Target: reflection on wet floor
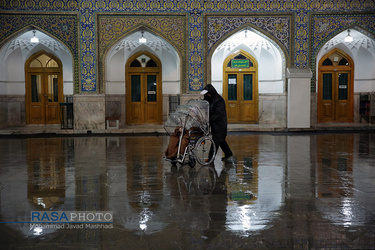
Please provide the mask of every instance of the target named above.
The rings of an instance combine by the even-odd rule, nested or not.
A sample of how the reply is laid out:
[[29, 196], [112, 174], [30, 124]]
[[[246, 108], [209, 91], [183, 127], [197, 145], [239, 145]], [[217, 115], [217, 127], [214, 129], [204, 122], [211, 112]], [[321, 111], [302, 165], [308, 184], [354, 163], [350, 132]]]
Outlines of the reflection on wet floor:
[[[289, 135], [281, 134], [233, 134], [228, 137], [228, 141], [235, 155], [229, 162], [221, 162], [221, 150], [212, 165], [190, 167], [186, 164], [174, 166], [162, 157], [170, 139], [165, 136], [100, 137], [0, 139], [0, 243], [6, 249], [33, 247], [51, 248], [58, 247], [108, 249], [153, 249], [209, 249], [294, 248], [298, 249], [331, 248], [375, 249], [375, 135], [370, 133]], [[31, 224], [30, 211], [113, 211], [113, 224], [87, 227], [82, 224]]]

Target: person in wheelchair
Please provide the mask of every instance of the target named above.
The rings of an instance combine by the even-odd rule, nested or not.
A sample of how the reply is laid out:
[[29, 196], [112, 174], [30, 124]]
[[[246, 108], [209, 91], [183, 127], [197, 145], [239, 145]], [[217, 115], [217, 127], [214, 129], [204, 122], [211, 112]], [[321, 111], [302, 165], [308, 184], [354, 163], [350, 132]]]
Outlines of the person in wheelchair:
[[224, 156], [221, 161], [225, 161], [233, 156], [233, 154], [226, 140], [227, 132], [227, 116], [225, 102], [222, 96], [219, 95], [216, 90], [211, 84], [207, 84], [201, 93], [204, 97], [204, 101], [205, 100], [209, 102], [209, 123], [211, 127], [212, 138], [216, 146], [216, 153], [219, 146], [223, 150]]

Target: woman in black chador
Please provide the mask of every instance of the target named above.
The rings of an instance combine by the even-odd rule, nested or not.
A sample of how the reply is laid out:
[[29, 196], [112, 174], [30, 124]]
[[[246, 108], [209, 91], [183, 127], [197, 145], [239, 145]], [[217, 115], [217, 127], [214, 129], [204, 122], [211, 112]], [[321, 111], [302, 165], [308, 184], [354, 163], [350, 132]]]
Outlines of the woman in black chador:
[[203, 99], [209, 102], [209, 123], [211, 127], [212, 138], [215, 144], [216, 148], [216, 153], [219, 147], [223, 150], [225, 157], [222, 158], [223, 161], [233, 156], [233, 154], [229, 146], [226, 141], [227, 131], [227, 117], [225, 103], [224, 99], [219, 95], [214, 87], [210, 84], [207, 84], [201, 94], [205, 95]]

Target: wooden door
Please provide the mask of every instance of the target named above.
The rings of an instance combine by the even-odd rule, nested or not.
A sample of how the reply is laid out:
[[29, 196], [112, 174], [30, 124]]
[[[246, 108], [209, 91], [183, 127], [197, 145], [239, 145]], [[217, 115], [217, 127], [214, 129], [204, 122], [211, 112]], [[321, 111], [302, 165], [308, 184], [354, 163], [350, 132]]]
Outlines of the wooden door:
[[228, 120], [233, 122], [246, 121], [250, 122], [252, 121], [256, 121], [256, 109], [257, 104], [254, 100], [254, 89], [253, 85], [254, 73], [229, 73], [227, 76], [227, 101], [228, 111], [227, 109]]
[[[127, 66], [126, 89], [126, 102], [127, 124], [160, 124], [162, 121], [162, 90], [160, 62], [154, 58], [142, 55], [137, 55], [129, 60], [130, 61]], [[142, 61], [141, 59], [148, 59]]]
[[350, 103], [350, 99], [348, 93], [349, 85], [350, 72], [326, 72], [322, 74], [322, 101], [321, 99], [322, 106], [322, 110], [320, 120], [322, 122], [347, 122], [351, 121], [350, 117], [351, 117], [350, 111], [351, 111]]
[[130, 79], [131, 83], [129, 88], [131, 97], [130, 104], [130, 110], [128, 119], [128, 123], [138, 124], [145, 123], [156, 123], [159, 121], [158, 112], [157, 91], [158, 93], [157, 85], [158, 73], [130, 73]]
[[[223, 97], [226, 101], [227, 114], [228, 118], [228, 122], [233, 123], [235, 122], [240, 123], [254, 123], [258, 122], [258, 93], [257, 76], [255, 60], [245, 52], [242, 51], [227, 58], [224, 63], [224, 74]], [[242, 67], [238, 67], [240, 61]]]
[[59, 108], [59, 103], [63, 101], [62, 74], [61, 64], [55, 59], [44, 53], [38, 53], [38, 54], [30, 58], [26, 64], [26, 99], [27, 119], [29, 124], [56, 124], [60, 123]]
[[353, 122], [353, 84], [352, 61], [345, 58], [342, 54], [338, 54], [336, 49], [333, 54], [329, 54], [320, 61], [318, 84], [318, 122], [324, 123], [325, 122]]

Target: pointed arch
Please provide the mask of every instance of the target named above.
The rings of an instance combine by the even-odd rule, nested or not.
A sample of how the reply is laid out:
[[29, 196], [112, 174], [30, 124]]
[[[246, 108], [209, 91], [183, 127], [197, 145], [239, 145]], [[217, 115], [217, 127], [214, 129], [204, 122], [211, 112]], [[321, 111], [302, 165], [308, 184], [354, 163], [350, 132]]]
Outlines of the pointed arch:
[[346, 53], [340, 49], [336, 48], [335, 48], [326, 53], [319, 61], [318, 65], [320, 66], [324, 66], [323, 63], [326, 59], [328, 59], [334, 55], [340, 55], [340, 56], [348, 61], [349, 61], [349, 65], [350, 65], [354, 66], [354, 62], [352, 58]]
[[250, 59], [250, 60], [253, 65], [249, 67], [254, 67], [255, 71], [258, 67], [258, 63], [254, 56], [253, 56], [249, 53], [244, 50], [240, 49], [241, 50], [238, 50], [234, 53], [228, 56], [224, 61], [223, 65], [224, 69], [225, 69], [230, 61], [231, 60], [241, 55], [243, 55], [245, 58]]
[[[154, 61], [156, 63], [157, 67], [162, 67], [162, 64], [160, 60], [157, 56], [150, 52], [146, 51], [139, 51], [131, 56], [127, 61], [125, 66], [126, 68], [130, 67], [130, 64], [136, 59], [143, 55], [147, 56], [148, 57]], [[146, 64], [148, 62], [147, 60]]]

